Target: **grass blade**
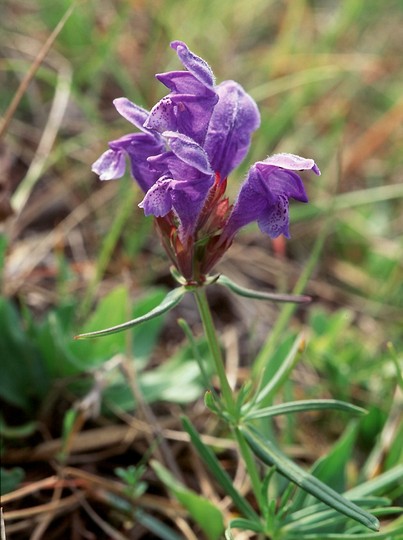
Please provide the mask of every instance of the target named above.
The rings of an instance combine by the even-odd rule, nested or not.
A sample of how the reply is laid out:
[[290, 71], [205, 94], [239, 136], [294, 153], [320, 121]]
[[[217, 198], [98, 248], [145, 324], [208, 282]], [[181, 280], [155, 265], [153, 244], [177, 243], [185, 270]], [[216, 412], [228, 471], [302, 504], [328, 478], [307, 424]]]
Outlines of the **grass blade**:
[[260, 435], [254, 428], [242, 426], [240, 428], [246, 440], [255, 454], [266, 464], [272, 466], [274, 465], [280, 473], [309, 493], [339, 512], [359, 522], [372, 530], [379, 531], [379, 522], [375, 517], [345, 498], [322, 482], [299, 467], [288, 458], [268, 440], [263, 439]]

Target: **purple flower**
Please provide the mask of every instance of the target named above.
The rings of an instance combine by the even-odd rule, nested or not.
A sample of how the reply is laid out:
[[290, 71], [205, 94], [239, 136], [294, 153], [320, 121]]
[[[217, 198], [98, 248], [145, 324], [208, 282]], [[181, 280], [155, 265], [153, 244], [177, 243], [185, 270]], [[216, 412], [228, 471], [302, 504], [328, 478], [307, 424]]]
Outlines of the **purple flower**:
[[109, 149], [93, 164], [93, 169], [103, 181], [123, 176], [125, 169], [125, 157], [129, 158], [131, 173], [146, 195], [141, 205], [147, 214], [161, 217], [173, 210], [180, 223], [180, 237], [193, 234], [201, 209], [217, 172], [223, 180], [241, 162], [249, 149], [251, 134], [259, 126], [260, 118], [256, 104], [237, 83], [229, 80], [215, 87], [213, 73], [205, 61], [191, 52], [184, 42], [176, 41], [171, 44], [186, 69], [157, 75], [157, 79], [170, 89], [170, 93], [162, 99], [148, 112], [122, 97], [113, 101], [119, 113], [143, 132], [130, 134], [109, 143]]
[[102, 181], [122, 177], [129, 161], [131, 174], [145, 194], [140, 206], [147, 215], [153, 215], [164, 246], [171, 259], [185, 278], [192, 282], [202, 282], [215, 263], [230, 245], [238, 229], [256, 220], [261, 230], [273, 238], [283, 234], [289, 238], [289, 222], [288, 207], [290, 197], [305, 203], [308, 199], [302, 182], [296, 171], [309, 170], [321, 174], [313, 160], [289, 154], [278, 154], [256, 163], [252, 166], [233, 206], [230, 205], [225, 195], [226, 180], [231, 171], [241, 163], [249, 150], [252, 134], [260, 125], [260, 116], [255, 102], [238, 83], [229, 80], [216, 85], [212, 70], [205, 61], [190, 51], [186, 44], [175, 40], [171, 45], [185, 69], [156, 75], [157, 79], [168, 88], [169, 93], [148, 112], [125, 98], [113, 100], [117, 111], [140, 131], [128, 134], [109, 143], [109, 148], [92, 166]]
[[222, 237], [226, 240], [232, 239], [238, 230], [253, 221], [257, 221], [260, 229], [272, 238], [275, 238], [282, 234], [289, 239], [289, 199], [292, 198], [301, 202], [309, 202], [301, 179], [295, 170], [311, 170], [319, 176], [320, 172], [313, 159], [306, 159], [295, 155], [283, 153], [274, 155], [263, 161], [255, 163], [251, 168], [246, 179], [241, 188], [231, 214], [225, 226]]

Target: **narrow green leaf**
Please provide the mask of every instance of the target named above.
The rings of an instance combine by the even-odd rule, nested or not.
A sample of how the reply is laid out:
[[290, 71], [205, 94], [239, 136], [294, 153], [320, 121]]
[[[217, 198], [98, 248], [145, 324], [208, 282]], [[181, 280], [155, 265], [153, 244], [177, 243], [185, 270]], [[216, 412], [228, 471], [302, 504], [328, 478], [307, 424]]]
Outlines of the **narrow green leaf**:
[[224, 530], [224, 525], [222, 513], [212, 502], [192, 491], [186, 487], [173, 477], [169, 471], [158, 462], [154, 460], [151, 464], [158, 477], [163, 483], [174, 495], [183, 506], [188, 511], [190, 515], [202, 529], [209, 540], [218, 540], [221, 536]]
[[155, 308], [144, 315], [127, 322], [106, 329], [77, 335], [74, 339], [78, 340], [81, 339], [95, 338], [124, 331], [135, 326], [159, 316], [174, 308], [175, 306], [179, 304], [187, 290], [182, 287], [178, 287], [169, 292], [161, 303]]
[[210, 470], [216, 480], [221, 486], [225, 492], [229, 495], [237, 508], [246, 516], [253, 521], [259, 522], [259, 517], [245, 498], [236, 490], [230, 477], [222, 467], [212, 450], [204, 444], [188, 418], [182, 416], [182, 423], [185, 431], [189, 434], [191, 441], [198, 453]]
[[142, 525], [148, 530], [156, 536], [154, 537], [163, 540], [183, 540], [183, 536], [180, 535], [175, 531], [164, 523], [153, 516], [137, 508], [134, 512], [135, 520]]
[[245, 419], [252, 419], [277, 416], [280, 415], [319, 410], [338, 410], [357, 415], [361, 415], [366, 414], [365, 409], [342, 401], [329, 399], [314, 399], [310, 400], [303, 400], [290, 402], [283, 404], [267, 407], [260, 409], [252, 410], [246, 414]]
[[6, 423], [4, 419], [2, 414], [0, 412], [0, 440], [7, 439], [23, 439], [28, 437], [32, 435], [37, 431], [40, 424], [35, 421], [29, 421], [15, 426], [11, 426]]
[[[294, 368], [299, 358], [299, 353], [304, 345], [304, 339], [302, 335], [298, 335], [288, 353], [277, 367], [273, 374], [265, 385], [260, 391], [256, 393], [254, 399], [249, 403], [244, 406], [246, 410], [250, 409], [251, 411], [255, 407], [256, 403], [265, 403], [269, 402], [275, 393], [285, 382]], [[267, 374], [272, 370], [272, 366], [270, 362], [266, 366], [264, 372], [263, 371], [259, 385], [260, 388], [264, 384], [267, 378]]]
[[[332, 446], [330, 450], [327, 454], [316, 461], [309, 471], [311, 475], [335, 490], [341, 493], [345, 491], [346, 487], [347, 466], [352, 454], [357, 434], [358, 426], [356, 422], [351, 422], [347, 427], [341, 437]], [[299, 509], [314, 503], [315, 502], [305, 491], [299, 491], [294, 498], [292, 509]]]
[[212, 391], [207, 391], [204, 396], [204, 402], [205, 406], [215, 414], [221, 416], [221, 409], [220, 409], [216, 398]]
[[61, 463], [65, 463], [65, 462], [68, 457], [69, 449], [69, 444], [71, 440], [71, 437], [75, 429], [77, 420], [79, 415], [79, 411], [71, 407], [65, 414], [63, 420], [62, 443], [62, 447], [58, 453], [58, 459]]
[[[330, 517], [340, 515], [337, 511], [321, 503], [316, 503], [305, 507], [300, 510], [290, 512], [284, 521], [288, 524], [283, 529], [293, 528], [298, 529], [298, 523], [313, 523], [311, 524], [320, 523]], [[374, 508], [375, 506], [384, 507], [390, 504], [390, 499], [383, 497], [364, 497], [362, 498], [351, 498], [350, 500], [361, 507], [370, 508]], [[346, 493], [342, 494], [347, 497]]]
[[232, 520], [231, 520], [228, 526], [232, 529], [236, 528], [236, 529], [253, 531], [254, 532], [259, 533], [263, 532], [263, 527], [261, 524], [254, 521], [242, 518], [236, 518]]
[[246, 404], [248, 396], [250, 395], [253, 388], [253, 385], [252, 380], [249, 379], [244, 382], [240, 388], [236, 397], [236, 401], [235, 405], [237, 411], [241, 411], [243, 406]]
[[296, 533], [287, 535], [287, 540], [401, 540], [403, 533], [403, 519], [399, 519], [380, 532], [355, 534], [341, 533], [323, 533], [303, 534], [299, 531], [294, 531]]
[[[351, 532], [351, 528], [346, 527], [346, 517], [335, 510], [327, 512], [318, 512], [317, 520], [313, 521], [308, 517], [294, 522], [290, 525], [286, 525], [282, 530], [288, 534], [298, 532], [301, 536], [307, 534], [320, 533], [320, 538], [322, 538], [322, 533], [327, 530], [330, 531], [335, 531], [340, 530], [340, 526], [346, 530], [346, 532]], [[384, 508], [370, 507], [370, 511], [378, 517], [396, 515], [400, 514], [402, 509], [398, 507], [390, 507]], [[357, 529], [357, 525], [353, 528]]]
[[375, 531], [379, 531], [379, 522], [375, 517], [345, 498], [322, 482], [299, 467], [294, 463], [269, 441], [262, 438], [260, 434], [252, 427], [241, 426], [240, 429], [244, 435], [246, 440], [257, 457], [268, 465], [275, 466], [280, 473], [299, 486], [303, 489], [331, 507]]
[[385, 494], [395, 487], [403, 485], [403, 464], [399, 464], [390, 470], [347, 491], [345, 495], [349, 498], [362, 497]]
[[262, 300], [266, 300], [275, 302], [290, 303], [307, 303], [311, 301], [310, 296], [300, 295], [293, 295], [272, 293], [245, 288], [237, 284], [224, 275], [220, 275], [216, 281], [217, 284], [220, 284], [226, 287], [236, 294], [240, 296]]

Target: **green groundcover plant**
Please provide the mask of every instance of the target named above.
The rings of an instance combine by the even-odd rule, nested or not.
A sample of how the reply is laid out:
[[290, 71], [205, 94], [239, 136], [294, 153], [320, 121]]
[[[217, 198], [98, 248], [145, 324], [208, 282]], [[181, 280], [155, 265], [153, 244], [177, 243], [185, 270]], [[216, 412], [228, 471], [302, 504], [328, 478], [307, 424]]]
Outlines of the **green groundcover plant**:
[[[325, 409], [337, 409], [352, 415], [363, 415], [365, 410], [345, 402], [334, 400], [306, 400], [273, 404], [273, 397], [289, 376], [304, 347], [303, 338], [297, 335], [281, 359], [274, 364], [266, 346], [258, 355], [252, 379], [234, 391], [228, 382], [220, 344], [205, 291], [212, 284], [225, 287], [235, 294], [255, 299], [291, 303], [307, 303], [310, 298], [298, 294], [280, 295], [242, 288], [226, 276], [212, 274], [214, 267], [231, 245], [236, 234], [242, 227], [256, 221], [261, 231], [273, 238], [283, 235], [289, 237], [289, 199], [306, 203], [308, 199], [298, 171], [321, 172], [313, 160], [286, 153], [273, 155], [251, 166], [234, 202], [230, 203], [226, 195], [227, 180], [232, 170], [243, 161], [249, 149], [252, 133], [259, 127], [260, 119], [256, 104], [240, 85], [231, 80], [216, 84], [212, 71], [206, 62], [191, 51], [184, 42], [174, 41], [172, 45], [185, 69], [156, 75], [169, 91], [149, 112], [123, 97], [113, 101], [117, 111], [139, 130], [109, 142], [109, 148], [92, 166], [102, 181], [123, 177], [128, 163], [132, 176], [144, 193], [140, 206], [146, 215], [152, 215], [162, 244], [173, 266], [172, 273], [179, 286], [166, 294], [156, 307], [128, 322], [75, 336], [80, 340], [111, 335], [151, 321], [177, 306], [186, 294], [193, 294], [202, 321], [208, 348], [208, 369], [200, 358], [200, 369], [206, 388], [205, 405], [218, 416], [234, 437], [250, 478], [255, 500], [253, 504], [236, 489], [211, 448], [205, 444], [188, 418], [183, 417], [183, 426], [204, 463], [234, 503], [239, 515], [224, 525], [222, 513], [210, 502], [181, 484], [159, 463], [152, 463], [155, 473], [203, 530], [208, 538], [233, 538], [237, 529], [249, 530], [271, 539], [378, 538], [399, 538], [403, 533], [402, 521], [397, 519], [380, 530], [378, 517], [395, 515], [398, 511], [384, 495], [394, 489], [402, 478], [402, 469], [398, 466], [381, 476], [342, 493], [344, 487], [337, 477], [346, 464], [354, 438], [353, 430], [348, 431], [329, 455], [307, 472], [284, 454], [277, 445], [269, 424], [273, 416]], [[138, 474], [119, 471], [129, 483], [136, 483]], [[192, 343], [193, 336], [183, 320], [181, 325]], [[213, 387], [212, 378], [219, 378], [219, 391]]]

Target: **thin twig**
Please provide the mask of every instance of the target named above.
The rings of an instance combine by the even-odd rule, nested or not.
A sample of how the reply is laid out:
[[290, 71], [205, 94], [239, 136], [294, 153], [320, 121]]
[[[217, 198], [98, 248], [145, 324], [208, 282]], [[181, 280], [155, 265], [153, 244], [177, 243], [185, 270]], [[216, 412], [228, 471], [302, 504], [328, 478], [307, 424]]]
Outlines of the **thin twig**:
[[[31, 540], [40, 540], [44, 535], [47, 529], [55, 516], [57, 512], [57, 507], [53, 508], [55, 509], [49, 511], [44, 514], [39, 523], [35, 529], [31, 537]], [[57, 504], [60, 502], [62, 494], [62, 486], [56, 485], [55, 489], [52, 496], [51, 502]]]
[[18, 520], [29, 517], [30, 518], [41, 515], [46, 512], [55, 512], [59, 514], [66, 510], [70, 510], [78, 506], [79, 499], [76, 495], [72, 495], [61, 499], [57, 503], [53, 502], [43, 504], [31, 507], [18, 510], [13, 510], [5, 512], [4, 517], [5, 521]]
[[111, 539], [116, 540], [126, 540], [126, 537], [124, 536], [118, 531], [110, 525], [94, 511], [87, 501], [83, 498], [81, 501], [81, 506], [89, 516]]

